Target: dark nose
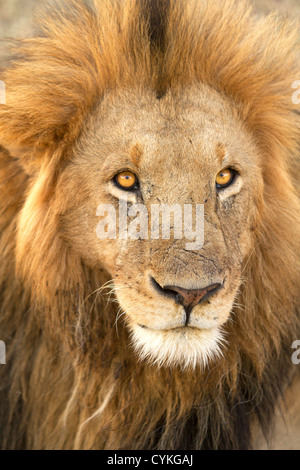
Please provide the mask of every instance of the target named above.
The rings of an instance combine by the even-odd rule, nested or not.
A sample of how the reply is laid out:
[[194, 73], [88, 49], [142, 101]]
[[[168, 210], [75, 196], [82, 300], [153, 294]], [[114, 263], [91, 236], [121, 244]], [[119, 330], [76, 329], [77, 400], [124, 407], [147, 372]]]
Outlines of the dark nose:
[[195, 306], [205, 299], [213, 295], [221, 287], [221, 283], [215, 283], [200, 289], [187, 289], [176, 286], [164, 286], [163, 290], [174, 296], [176, 302], [182, 305], [190, 310]]
[[202, 301], [207, 299], [213, 295], [222, 287], [222, 283], [215, 283], [200, 289], [187, 289], [177, 286], [168, 285], [161, 287], [153, 277], [151, 280], [153, 286], [158, 292], [166, 297], [172, 298], [178, 303], [184, 306], [186, 310], [191, 311], [193, 307], [197, 305]]

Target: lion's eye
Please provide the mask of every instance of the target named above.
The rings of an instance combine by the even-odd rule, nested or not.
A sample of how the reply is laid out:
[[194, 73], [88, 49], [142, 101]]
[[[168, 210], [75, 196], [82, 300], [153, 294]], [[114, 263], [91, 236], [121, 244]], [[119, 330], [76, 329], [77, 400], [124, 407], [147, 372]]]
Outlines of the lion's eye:
[[219, 172], [216, 177], [216, 187], [219, 189], [225, 188], [232, 184], [235, 178], [236, 174], [237, 173], [233, 170], [229, 168], [228, 168]]
[[137, 189], [138, 185], [138, 180], [135, 174], [129, 171], [124, 171], [122, 172], [117, 174], [114, 178], [115, 183], [122, 189], [129, 190]]

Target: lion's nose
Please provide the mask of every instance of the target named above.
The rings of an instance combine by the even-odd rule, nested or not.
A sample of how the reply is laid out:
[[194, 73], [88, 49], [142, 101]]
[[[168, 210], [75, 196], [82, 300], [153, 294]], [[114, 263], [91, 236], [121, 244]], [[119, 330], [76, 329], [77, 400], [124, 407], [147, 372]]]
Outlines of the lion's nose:
[[169, 297], [173, 297], [176, 302], [182, 305], [187, 309], [187, 308], [191, 311], [192, 308], [197, 305], [203, 300], [213, 295], [221, 288], [222, 284], [220, 283], [215, 283], [199, 289], [187, 289], [177, 286], [168, 285], [161, 287], [153, 277], [152, 279], [152, 283], [156, 289], [162, 294]]
[[174, 292], [176, 302], [186, 307], [193, 307], [199, 304], [206, 296], [207, 299], [208, 295], [207, 294], [213, 295], [222, 285], [219, 283], [215, 283], [200, 289], [191, 289], [193, 290], [186, 289], [176, 286], [164, 286], [163, 290]]

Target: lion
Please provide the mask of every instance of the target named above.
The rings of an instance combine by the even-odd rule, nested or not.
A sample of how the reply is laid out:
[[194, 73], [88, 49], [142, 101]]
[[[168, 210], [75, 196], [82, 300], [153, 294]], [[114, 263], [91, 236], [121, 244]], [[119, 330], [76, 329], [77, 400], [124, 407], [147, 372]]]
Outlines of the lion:
[[[292, 103], [292, 84], [297, 77], [297, 26], [274, 15], [258, 19], [244, 0], [96, 0], [88, 6], [80, 0], [71, 0], [40, 17], [41, 35], [13, 42], [10, 61], [0, 74], [6, 88], [6, 103], [0, 106], [0, 188], [1, 194], [0, 339], [6, 343], [6, 365], [1, 365], [0, 440], [2, 449], [243, 449], [288, 447], [299, 449], [299, 411], [289, 423], [293, 430], [288, 441], [281, 414], [287, 422], [289, 413], [299, 410], [299, 370], [292, 360], [292, 343], [300, 337], [299, 311], [300, 291], [300, 203], [297, 185], [299, 176], [299, 117]], [[113, 207], [116, 213], [121, 204], [127, 204], [128, 221], [132, 223], [135, 204], [150, 211], [151, 206], [204, 208], [204, 236], [201, 248], [187, 248], [189, 236], [175, 237], [175, 215], [170, 213], [170, 237], [143, 237], [137, 228], [135, 237], [110, 236], [109, 221], [98, 207]], [[98, 237], [97, 226], [105, 219], [107, 237]], [[116, 219], [117, 232], [122, 224]]]

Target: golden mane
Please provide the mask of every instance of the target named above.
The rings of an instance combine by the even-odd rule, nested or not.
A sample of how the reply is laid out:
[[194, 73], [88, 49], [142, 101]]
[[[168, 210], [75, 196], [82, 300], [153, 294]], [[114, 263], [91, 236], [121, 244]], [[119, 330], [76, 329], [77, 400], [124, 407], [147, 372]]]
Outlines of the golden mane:
[[[251, 422], [256, 418], [266, 433], [275, 407], [291, 373], [291, 344], [300, 334], [299, 316], [300, 254], [300, 205], [291, 174], [299, 178], [299, 165], [296, 161], [299, 138], [299, 117], [291, 108], [292, 83], [297, 77], [297, 28], [272, 16], [258, 20], [242, 0], [139, 0], [96, 0], [90, 9], [81, 1], [72, 0], [64, 7], [49, 13], [40, 22], [43, 33], [40, 37], [16, 41], [12, 59], [0, 77], [6, 83], [7, 103], [0, 106], [0, 299], [1, 339], [7, 343], [7, 365], [1, 369], [0, 410], [0, 447], [7, 448], [94, 448], [234, 449], [251, 447]], [[193, 374], [175, 369], [157, 369], [135, 359], [126, 330], [116, 331], [114, 324], [117, 309], [114, 304], [106, 306], [105, 299], [90, 294], [110, 277], [102, 270], [88, 268], [59, 235], [60, 206], [51, 204], [58, 177], [91, 112], [107, 91], [133, 87], [154, 90], [159, 99], [169, 88], [185, 87], [200, 82], [207, 84], [232, 102], [237, 114], [250, 131], [264, 157], [264, 196], [260, 209], [261, 222], [251, 256], [245, 263], [238, 304], [231, 313], [243, 309], [227, 327], [230, 344], [217, 366]], [[29, 216], [24, 226], [20, 227], [18, 219], [26, 201]], [[38, 171], [40, 182], [30, 200], [26, 197]]]
[[[8, 91], [7, 106], [1, 110], [1, 132], [4, 143], [11, 140], [37, 147], [53, 145], [63, 136], [74, 139], [81, 127], [81, 121], [107, 89], [140, 85], [162, 93], [170, 87], [184, 86], [199, 81], [207, 84], [233, 100], [240, 108], [240, 114], [260, 143], [270, 152], [270, 143], [281, 147], [284, 154], [294, 151], [298, 135], [297, 126], [291, 126], [287, 109], [291, 104], [291, 85], [297, 76], [297, 28], [289, 23], [283, 23], [274, 15], [259, 20], [252, 15], [251, 8], [246, 8], [244, 1], [226, 0], [221, 4], [208, 0], [168, 1], [127, 0], [123, 2], [106, 0], [95, 0], [94, 9], [89, 9], [80, 1], [72, 0], [63, 8], [53, 11], [40, 20], [43, 36], [19, 41], [15, 49], [17, 57], [3, 76]], [[162, 12], [164, 21], [155, 25], [156, 15], [148, 13], [150, 8]], [[159, 35], [164, 38], [164, 45], [154, 39]], [[6, 132], [5, 123], [9, 126]]]

